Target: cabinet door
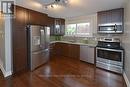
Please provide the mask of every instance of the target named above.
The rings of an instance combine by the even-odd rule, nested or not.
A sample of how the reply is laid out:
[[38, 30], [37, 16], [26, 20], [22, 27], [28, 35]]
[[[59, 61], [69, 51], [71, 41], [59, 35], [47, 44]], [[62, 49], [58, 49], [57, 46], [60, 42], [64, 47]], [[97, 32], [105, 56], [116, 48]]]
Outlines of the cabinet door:
[[53, 44], [50, 44], [49, 48], [50, 46], [49, 50], [50, 48], [50, 57], [52, 57], [56, 54], [55, 53], [54, 49], [55, 43], [51, 43]]
[[54, 21], [55, 19], [51, 17], [48, 17], [48, 21], [47, 19], [48, 23], [48, 25], [54, 25]]
[[107, 23], [105, 24], [109, 23], [108, 24], [111, 23], [112, 23], [112, 11], [106, 11], [106, 19], [104, 23]]
[[53, 49], [54, 55], [58, 55], [58, 44], [56, 42], [53, 47]]
[[60, 44], [62, 45], [61, 48], [61, 55], [65, 57], [68, 57], [69, 51], [68, 52], [69, 46], [69, 44], [64, 43]]
[[57, 44], [56, 49], [57, 49], [56, 52], [57, 50], [57, 55], [60, 56], [62, 56], [63, 52], [62, 46], [63, 48], [63, 43], [55, 43]]
[[60, 43], [55, 43], [55, 46], [54, 44], [53, 49], [54, 55], [59, 56], [61, 55], [62, 51], [61, 47], [62, 49], [62, 44]]
[[40, 19], [41, 18], [40, 20], [43, 22], [39, 23], [44, 26], [44, 25], [47, 26], [48, 24], [48, 15], [43, 13], [40, 13], [41, 15]]
[[61, 25], [60, 35], [61, 33], [61, 35], [65, 35], [65, 25]]
[[14, 16], [15, 15], [14, 17], [16, 17], [12, 19], [13, 25], [16, 26], [25, 26], [26, 25], [28, 21], [28, 16], [29, 18], [28, 14], [28, 10], [24, 8], [17, 6], [15, 7], [16, 9]]
[[79, 59], [80, 48], [79, 45], [69, 44], [69, 57], [72, 58]]
[[118, 8], [120, 9], [115, 9], [106, 11], [98, 12], [98, 24], [102, 24], [111, 23], [122, 23], [123, 21], [123, 15], [124, 11], [123, 13], [123, 8]]
[[60, 18], [57, 19], [56, 17], [55, 21], [54, 25], [55, 23], [54, 28], [54, 35], [64, 35], [65, 33], [65, 20], [63, 19], [58, 19]]
[[35, 12], [36, 11], [29, 10], [29, 24], [38, 24], [43, 21], [39, 20], [41, 15], [40, 14]]
[[107, 22], [107, 12], [105, 11], [101, 12], [98, 12], [98, 24], [103, 24]]
[[44, 25], [42, 26], [47, 25], [47, 15], [46, 14], [42, 14], [42, 13], [31, 10], [29, 10], [29, 24], [40, 25]]
[[54, 35], [54, 21], [55, 19], [51, 17], [48, 17], [48, 21], [47, 26], [51, 27], [50, 28], [50, 34], [53, 35]]
[[55, 23], [54, 32], [55, 35], [60, 35], [61, 33], [61, 23], [60, 19], [55, 19]]
[[13, 73], [16, 73], [20, 71], [24, 70], [28, 68], [27, 52], [27, 42], [26, 31], [26, 27], [28, 20], [28, 10], [24, 8], [17, 6], [16, 5], [16, 9], [15, 18], [12, 19], [12, 35], [13, 51]]
[[111, 11], [112, 17], [112, 23], [122, 23], [123, 21], [123, 9], [116, 9]]
[[19, 26], [17, 26], [17, 28], [16, 26], [14, 30], [13, 28], [13, 73], [16, 73], [20, 71], [24, 70], [28, 68], [27, 63], [28, 65], [27, 54], [27, 45], [26, 40], [27, 42], [26, 37], [27, 39], [26, 35], [26, 31], [24, 25], [23, 27]]
[[65, 35], [65, 19], [61, 19], [61, 35]]

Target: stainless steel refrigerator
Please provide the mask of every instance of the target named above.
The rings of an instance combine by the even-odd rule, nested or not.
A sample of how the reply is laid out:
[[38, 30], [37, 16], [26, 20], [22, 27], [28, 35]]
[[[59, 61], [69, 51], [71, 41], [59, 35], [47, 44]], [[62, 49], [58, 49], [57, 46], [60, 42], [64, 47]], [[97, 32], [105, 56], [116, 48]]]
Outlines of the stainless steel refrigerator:
[[49, 27], [45, 27], [36, 25], [29, 25], [27, 26], [28, 36], [28, 53], [29, 63], [29, 67], [31, 71], [35, 70], [36, 68], [48, 62], [49, 58], [49, 50], [50, 34], [50, 29]]

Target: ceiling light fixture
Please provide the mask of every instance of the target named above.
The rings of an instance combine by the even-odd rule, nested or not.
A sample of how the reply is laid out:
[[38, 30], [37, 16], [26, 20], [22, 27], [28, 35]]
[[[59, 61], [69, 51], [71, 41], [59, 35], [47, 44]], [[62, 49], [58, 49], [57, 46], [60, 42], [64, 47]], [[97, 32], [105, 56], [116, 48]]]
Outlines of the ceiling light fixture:
[[69, 0], [53, 0], [55, 1], [48, 4], [45, 4], [44, 6], [46, 9], [50, 7], [50, 8], [54, 8], [54, 6], [60, 6], [58, 5], [63, 6], [67, 5], [68, 1]]

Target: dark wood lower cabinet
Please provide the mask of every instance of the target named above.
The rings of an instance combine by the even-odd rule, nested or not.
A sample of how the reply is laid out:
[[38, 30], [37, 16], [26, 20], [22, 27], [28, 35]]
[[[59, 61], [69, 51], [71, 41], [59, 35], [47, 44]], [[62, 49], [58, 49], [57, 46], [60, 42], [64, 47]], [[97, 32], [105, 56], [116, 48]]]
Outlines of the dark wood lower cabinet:
[[60, 52], [61, 50], [61, 55], [64, 56], [65, 56], [69, 57], [69, 44], [63, 43], [61, 43], [61, 48]]
[[78, 45], [73, 44], [69, 44], [69, 57], [72, 58], [79, 59], [80, 55], [80, 46]]
[[50, 46], [50, 55], [51, 57], [56, 56], [61, 56], [62, 54], [62, 47], [61, 43], [52, 43]]
[[50, 51], [51, 57], [56, 56], [62, 56], [70, 58], [79, 59], [80, 55], [80, 46], [79, 45], [71, 44], [64, 43], [56, 42], [58, 43], [54, 43], [50, 45], [51, 49]]

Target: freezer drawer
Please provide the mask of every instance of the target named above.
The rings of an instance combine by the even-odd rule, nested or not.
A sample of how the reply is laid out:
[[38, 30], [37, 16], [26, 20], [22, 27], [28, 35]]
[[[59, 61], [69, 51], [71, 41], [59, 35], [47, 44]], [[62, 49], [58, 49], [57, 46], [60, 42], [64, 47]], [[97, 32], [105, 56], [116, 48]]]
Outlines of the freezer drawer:
[[41, 65], [46, 63], [49, 59], [49, 50], [48, 49], [44, 50], [35, 52], [32, 53], [31, 60], [31, 71], [32, 71]]

